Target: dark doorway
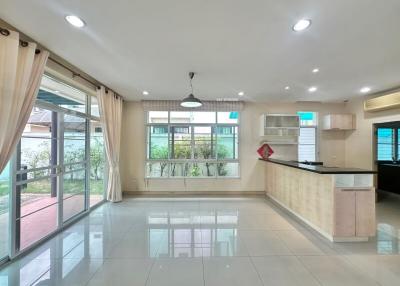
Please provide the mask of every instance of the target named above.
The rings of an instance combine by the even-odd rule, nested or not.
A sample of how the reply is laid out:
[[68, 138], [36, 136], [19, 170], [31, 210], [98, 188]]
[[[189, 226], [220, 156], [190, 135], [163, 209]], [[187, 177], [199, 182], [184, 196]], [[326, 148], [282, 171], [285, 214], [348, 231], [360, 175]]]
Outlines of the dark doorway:
[[395, 122], [391, 122], [375, 124], [375, 146], [376, 162], [378, 173], [378, 190], [400, 194], [400, 139], [400, 120]]

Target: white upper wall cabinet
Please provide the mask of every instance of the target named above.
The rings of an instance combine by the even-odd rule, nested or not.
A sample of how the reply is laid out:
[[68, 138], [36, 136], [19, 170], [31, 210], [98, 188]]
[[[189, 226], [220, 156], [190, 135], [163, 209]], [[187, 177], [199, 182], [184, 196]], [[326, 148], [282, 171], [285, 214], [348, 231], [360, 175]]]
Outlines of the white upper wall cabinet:
[[262, 143], [287, 144], [298, 144], [299, 128], [299, 115], [283, 114], [264, 114], [260, 116], [260, 135]]
[[323, 117], [323, 130], [354, 130], [355, 128], [355, 115], [351, 114], [328, 114]]

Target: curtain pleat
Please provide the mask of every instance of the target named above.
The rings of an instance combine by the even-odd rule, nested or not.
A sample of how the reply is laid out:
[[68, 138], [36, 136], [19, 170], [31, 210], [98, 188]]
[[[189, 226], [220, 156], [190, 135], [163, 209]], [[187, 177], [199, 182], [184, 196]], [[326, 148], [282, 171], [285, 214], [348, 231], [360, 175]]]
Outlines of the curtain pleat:
[[9, 36], [0, 35], [0, 173], [2, 172], [10, 158], [15, 147], [20, 139], [36, 99], [44, 69], [49, 53], [46, 51], [42, 51], [38, 54], [35, 53], [36, 47], [36, 43], [30, 43], [25, 47], [20, 46], [19, 39], [19, 33], [11, 31]]
[[108, 182], [107, 187], [107, 200], [114, 202], [122, 201], [122, 195], [120, 173], [119, 167], [120, 155], [121, 130], [122, 110], [123, 102], [122, 98], [116, 95], [111, 91], [106, 92], [105, 88], [101, 87], [98, 91], [97, 94], [99, 105], [101, 122], [102, 122], [106, 154], [109, 166]]
[[203, 101], [203, 106], [196, 108], [187, 108], [180, 106], [180, 101], [174, 100], [143, 100], [142, 103], [143, 109], [146, 111], [188, 111], [192, 110], [197, 111], [241, 111], [244, 106], [244, 102], [240, 101]]

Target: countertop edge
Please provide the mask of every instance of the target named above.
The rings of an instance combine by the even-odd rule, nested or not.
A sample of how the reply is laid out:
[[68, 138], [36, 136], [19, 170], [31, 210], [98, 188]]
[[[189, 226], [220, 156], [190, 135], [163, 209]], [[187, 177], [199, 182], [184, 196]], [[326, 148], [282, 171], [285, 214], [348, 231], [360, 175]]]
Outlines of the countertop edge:
[[311, 172], [321, 174], [376, 174], [377, 172], [375, 171], [359, 169], [355, 169], [349, 168], [347, 171], [346, 168], [337, 168], [337, 170], [317, 170], [319, 166], [312, 166], [299, 163], [292, 162], [274, 159], [267, 159], [259, 158], [259, 160], [286, 166]]

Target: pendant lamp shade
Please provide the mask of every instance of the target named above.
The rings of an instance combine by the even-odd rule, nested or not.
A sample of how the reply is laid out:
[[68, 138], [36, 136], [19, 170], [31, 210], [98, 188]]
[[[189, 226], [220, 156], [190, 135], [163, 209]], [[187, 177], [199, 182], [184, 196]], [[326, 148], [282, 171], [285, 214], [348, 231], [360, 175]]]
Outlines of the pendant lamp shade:
[[180, 104], [182, 107], [191, 108], [195, 108], [199, 107], [203, 105], [200, 99], [196, 98], [193, 94], [193, 88], [192, 81], [194, 76], [194, 72], [190, 72], [189, 74], [191, 91], [190, 95], [183, 99]]
[[182, 107], [193, 108], [199, 107], [202, 106], [202, 102], [192, 94], [190, 94], [190, 95], [182, 100], [180, 104]]

